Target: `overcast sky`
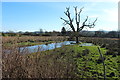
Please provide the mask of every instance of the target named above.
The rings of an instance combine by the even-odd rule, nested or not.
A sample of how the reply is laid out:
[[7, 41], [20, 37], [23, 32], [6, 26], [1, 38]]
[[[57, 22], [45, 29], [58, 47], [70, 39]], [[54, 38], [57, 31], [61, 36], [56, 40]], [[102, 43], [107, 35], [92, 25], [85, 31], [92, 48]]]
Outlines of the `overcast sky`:
[[[39, 29], [43, 29], [45, 31], [51, 31], [55, 30], [57, 31], [61, 31], [61, 29], [64, 25], [63, 26], [63, 21], [59, 18], [62, 17], [66, 19], [68, 19], [67, 18], [64, 13], [66, 7], [70, 7], [70, 11], [72, 16], [70, 17], [74, 17], [74, 10], [73, 6], [78, 6], [78, 10], [83, 7], [85, 7], [84, 8], [81, 14], [81, 22], [83, 22], [86, 18], [87, 15], [89, 18], [88, 22], [89, 20], [90, 22], [94, 21], [97, 17], [98, 18], [95, 28], [91, 29], [85, 29], [88, 30], [108, 30], [106, 31], [113, 30], [117, 30], [118, 28], [118, 3], [116, 2], [2, 2], [2, 31], [22, 31], [39, 31]], [[67, 29], [69, 29], [69, 26], [66, 26]]]

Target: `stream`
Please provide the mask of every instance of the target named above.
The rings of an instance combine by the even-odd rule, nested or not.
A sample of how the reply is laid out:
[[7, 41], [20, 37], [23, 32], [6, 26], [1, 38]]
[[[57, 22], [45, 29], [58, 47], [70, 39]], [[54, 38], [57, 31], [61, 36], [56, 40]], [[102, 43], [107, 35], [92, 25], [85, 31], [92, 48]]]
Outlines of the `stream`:
[[[63, 41], [65, 42], [56, 43], [52, 43], [45, 45], [47, 44], [36, 45], [32, 46], [22, 47], [18, 49], [20, 52], [21, 53], [27, 51], [28, 53], [32, 53], [42, 51], [50, 50], [61, 47], [64, 45], [73, 45], [77, 42], [73, 41]], [[80, 44], [80, 46], [93, 46], [93, 44], [91, 43], [84, 43]], [[3, 50], [5, 54], [6, 53], [10, 53], [11, 50]]]

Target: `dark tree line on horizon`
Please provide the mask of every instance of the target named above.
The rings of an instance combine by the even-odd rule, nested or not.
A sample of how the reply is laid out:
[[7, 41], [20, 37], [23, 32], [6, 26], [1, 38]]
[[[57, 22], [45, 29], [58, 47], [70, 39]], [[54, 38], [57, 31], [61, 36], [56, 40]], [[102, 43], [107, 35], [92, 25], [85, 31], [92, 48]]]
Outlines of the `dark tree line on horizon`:
[[[2, 32], [2, 34], [0, 35], [5, 36], [67, 36], [71, 37], [74, 36], [70, 34], [72, 34], [72, 31], [67, 31], [63, 26], [60, 33], [60, 31], [56, 31], [48, 32], [49, 31], [43, 32], [45, 31], [41, 32], [37, 31], [38, 32], [20, 32], [22, 31], [18, 32]], [[104, 37], [115, 38], [120, 38], [119, 34], [120, 36], [120, 32], [118, 31], [107, 31], [109, 32], [101, 31], [83, 31], [79, 32], [79, 35], [77, 36], [82, 37], [101, 37], [106, 38]]]

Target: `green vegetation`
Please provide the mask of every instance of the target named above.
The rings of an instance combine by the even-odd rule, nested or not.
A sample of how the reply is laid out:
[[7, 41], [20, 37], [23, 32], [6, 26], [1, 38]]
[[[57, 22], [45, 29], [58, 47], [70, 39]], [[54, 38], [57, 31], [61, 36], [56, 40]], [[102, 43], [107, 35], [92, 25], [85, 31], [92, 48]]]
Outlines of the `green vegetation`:
[[[43, 51], [30, 54], [29, 51], [25, 50], [25, 49], [21, 52], [20, 52], [15, 48], [14, 47], [31, 45], [42, 44], [47, 44], [51, 43], [64, 41], [62, 37], [35, 37], [31, 36], [27, 37], [23, 36], [25, 37], [3, 37], [3, 50], [10, 48], [12, 51], [7, 54], [4, 54], [4, 51], [2, 55], [3, 60], [2, 61], [3, 65], [2, 66], [2, 70], [3, 78], [93, 78], [97, 79], [104, 78], [104, 72], [103, 61], [104, 59], [106, 74], [106, 78], [109, 79], [113, 80], [113, 78], [117, 80], [120, 76], [120, 64], [119, 49], [117, 45], [118, 43], [117, 44], [118, 39], [110, 38], [111, 39], [105, 38], [92, 38], [84, 37], [80, 38], [80, 41], [87, 43], [92, 43], [96, 45], [92, 46], [82, 46], [74, 44], [75, 45], [70, 45], [62, 46], [61, 48], [57, 48], [52, 50]], [[103, 55], [103, 59], [101, 59], [99, 52], [97, 47], [101, 47], [100, 49]], [[5, 45], [5, 44], [9, 45], [9, 47]]]
[[[43, 51], [39, 54], [38, 52], [37, 56], [39, 59], [38, 55], [42, 55], [41, 54], [45, 56], [45, 55], [49, 56], [48, 60], [47, 59], [48, 63], [52, 63], [48, 61], [52, 61], [53, 63], [54, 61], [57, 62], [58, 60], [59, 64], [61, 62], [67, 63], [68, 61], [68, 63], [73, 65], [74, 63], [75, 70], [69, 75], [73, 75], [74, 72], [74, 76], [78, 78], [103, 78], [103, 67], [102, 62], [100, 58], [100, 56], [98, 52], [97, 46], [86, 46], [73, 45], [69, 45], [65, 46], [61, 47], [63, 48], [58, 48], [53, 50]], [[109, 55], [106, 56], [105, 53], [107, 50], [105, 48], [101, 48], [101, 51], [104, 57], [106, 66], [106, 77], [109, 78], [117, 78], [119, 77], [119, 73], [118, 69], [119, 71], [117, 64], [117, 57], [113, 57]], [[31, 56], [36, 56], [36, 53], [32, 53], [34, 54], [31, 54]], [[61, 64], [64, 66], [67, 64]], [[51, 57], [52, 56], [54, 57]]]

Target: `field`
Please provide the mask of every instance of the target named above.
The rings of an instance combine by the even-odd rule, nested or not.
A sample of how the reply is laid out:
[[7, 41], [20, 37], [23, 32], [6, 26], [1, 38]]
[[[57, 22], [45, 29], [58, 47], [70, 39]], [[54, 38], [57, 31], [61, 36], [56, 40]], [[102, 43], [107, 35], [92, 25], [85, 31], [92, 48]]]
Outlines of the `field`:
[[[68, 37], [56, 36], [45, 37], [43, 36], [24, 36], [22, 37], [3, 37], [2, 44], [3, 50], [6, 49], [12, 49], [13, 51], [7, 54], [3, 53], [2, 56], [3, 57], [2, 62], [3, 63], [2, 68], [2, 74], [3, 78], [77, 78], [91, 78], [100, 79], [105, 77], [108, 79], [120, 79], [120, 68], [119, 70], [120, 65], [120, 61], [119, 45], [118, 43], [119, 39], [113, 38], [105, 38], [85, 37], [81, 37], [80, 40], [82, 42], [79, 44], [69, 45], [65, 45], [59, 48], [58, 48], [51, 50], [43, 51], [29, 54], [27, 50], [22, 52], [22, 54], [14, 47], [18, 47], [27, 46], [42, 44], [46, 44], [58, 42], [66, 41]], [[88, 43], [92, 43], [95, 45], [91, 46], [80, 46], [81, 43]], [[105, 65], [105, 69], [104, 68], [103, 61]], [[100, 52], [99, 53], [98, 47], [100, 50]], [[101, 57], [101, 54], [102, 54], [103, 57]], [[104, 72], [104, 70], [105, 71], [105, 75]]]

